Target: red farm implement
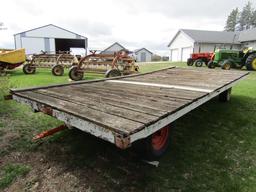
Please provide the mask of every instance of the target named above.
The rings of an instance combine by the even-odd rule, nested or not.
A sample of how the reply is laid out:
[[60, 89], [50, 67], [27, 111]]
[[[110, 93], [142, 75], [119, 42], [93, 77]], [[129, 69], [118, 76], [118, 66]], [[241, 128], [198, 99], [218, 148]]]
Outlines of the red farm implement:
[[213, 52], [206, 52], [204, 53], [192, 53], [190, 58], [187, 60], [187, 64], [188, 66], [192, 66], [195, 65], [197, 67], [202, 67], [204, 63], [205, 64], [207, 65], [208, 63], [211, 59], [213, 55]]

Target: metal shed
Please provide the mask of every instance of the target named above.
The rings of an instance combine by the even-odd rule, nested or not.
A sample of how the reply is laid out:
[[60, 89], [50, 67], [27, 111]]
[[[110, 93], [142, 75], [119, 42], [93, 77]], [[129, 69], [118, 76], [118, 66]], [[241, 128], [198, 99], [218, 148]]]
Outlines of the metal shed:
[[86, 51], [88, 46], [88, 40], [87, 38], [83, 36], [65, 29], [52, 24], [49, 24], [44, 26], [25, 31], [20, 33], [14, 34], [15, 47], [16, 49], [21, 48], [25, 48], [26, 50], [26, 54], [31, 54], [38, 53], [41, 51], [51, 52], [54, 53], [58, 51], [70, 51], [70, 48], [84, 48], [86, 53]]

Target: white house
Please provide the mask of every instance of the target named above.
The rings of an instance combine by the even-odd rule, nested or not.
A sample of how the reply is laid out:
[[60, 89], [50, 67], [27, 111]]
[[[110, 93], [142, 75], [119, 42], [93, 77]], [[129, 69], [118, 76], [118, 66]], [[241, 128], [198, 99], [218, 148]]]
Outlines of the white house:
[[241, 44], [242, 43], [238, 42], [239, 33], [235, 32], [213, 31], [194, 30], [186, 29], [180, 29], [176, 34], [168, 45], [170, 49], [170, 60], [173, 61], [187, 61], [187, 58], [189, 58], [191, 53], [200, 52], [213, 52], [215, 49], [220, 48], [226, 48], [230, 49], [240, 48]]
[[119, 43], [117, 42], [115, 42], [115, 43], [106, 48], [105, 50], [101, 51], [101, 54], [114, 54], [114, 53], [124, 49], [127, 49]]
[[152, 61], [152, 57], [153, 53], [147, 49], [145, 48], [140, 48], [142, 49], [138, 49], [134, 51], [136, 60], [138, 62], [148, 62]]
[[239, 36], [238, 41], [242, 43], [241, 44], [244, 46], [242, 47], [253, 47], [251, 48], [256, 49], [256, 28], [254, 28], [252, 29], [246, 30], [241, 32]]
[[70, 48], [84, 48], [86, 53], [86, 51], [88, 46], [88, 40], [86, 37], [62, 28], [52, 24], [51, 24], [33, 29], [26, 31], [20, 33], [14, 34], [15, 47], [16, 49], [21, 48], [25, 48], [26, 52], [26, 54], [30, 54], [39, 53], [42, 51], [50, 52], [54, 53], [58, 51], [70, 51]]

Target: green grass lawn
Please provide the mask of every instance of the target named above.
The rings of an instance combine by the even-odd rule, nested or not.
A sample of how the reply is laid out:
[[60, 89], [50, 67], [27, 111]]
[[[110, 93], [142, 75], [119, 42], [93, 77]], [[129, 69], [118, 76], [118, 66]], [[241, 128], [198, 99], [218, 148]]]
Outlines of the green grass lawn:
[[[34, 75], [25, 75], [18, 69], [9, 73], [9, 77], [0, 77], [0, 190], [15, 191], [149, 191], [196, 191], [240, 191], [256, 192], [256, 72], [252, 72], [248, 78], [233, 88], [232, 99], [229, 103], [219, 103], [217, 99], [212, 100], [176, 121], [170, 148], [166, 155], [162, 157], [158, 168], [153, 167], [139, 160], [131, 148], [124, 151], [119, 150], [113, 145], [75, 129], [64, 131], [35, 143], [30, 141], [33, 135], [47, 129], [59, 126], [61, 122], [40, 113], [32, 113], [30, 108], [12, 101], [3, 101], [2, 96], [7, 93], [8, 87], [27, 87], [68, 82], [67, 71], [63, 77], [53, 77], [48, 69], [41, 69]], [[174, 65], [185, 66], [184, 63], [143, 64], [140, 68], [142, 72], [146, 72]], [[86, 80], [98, 78], [102, 78], [102, 75], [91, 74], [86, 76]]]

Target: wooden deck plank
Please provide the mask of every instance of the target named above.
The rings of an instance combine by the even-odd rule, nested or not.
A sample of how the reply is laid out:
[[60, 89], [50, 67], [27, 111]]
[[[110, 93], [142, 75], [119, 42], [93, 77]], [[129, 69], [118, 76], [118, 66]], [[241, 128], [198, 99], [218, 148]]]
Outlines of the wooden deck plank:
[[151, 115], [141, 112], [139, 112], [132, 110], [107, 104], [101, 101], [97, 102], [93, 101], [93, 100], [82, 97], [75, 95], [70, 95], [58, 92], [56, 92], [49, 90], [36, 90], [38, 91], [34, 91], [34, 92], [46, 95], [52, 97], [69, 102], [84, 106], [85, 107], [92, 109], [110, 114], [115, 116], [120, 117], [134, 121], [145, 124], [155, 121], [159, 116]]
[[21, 94], [19, 93], [16, 94], [32, 100], [52, 107], [77, 116], [90, 122], [92, 122], [101, 126], [112, 130], [123, 134], [127, 134], [135, 129], [133, 128], [135, 127], [142, 127], [145, 125], [141, 123], [115, 116], [102, 112], [82, 106], [78, 104], [73, 103], [58, 99], [31, 91], [29, 91]]

